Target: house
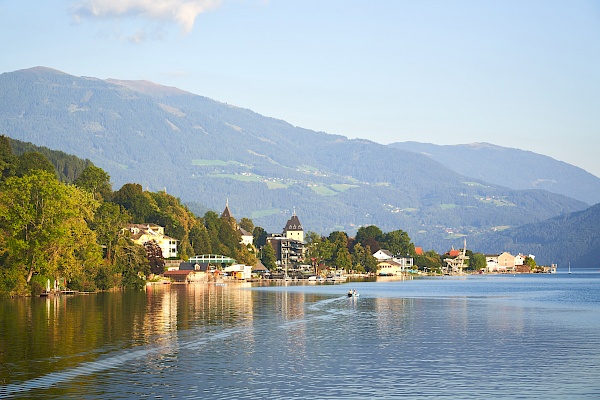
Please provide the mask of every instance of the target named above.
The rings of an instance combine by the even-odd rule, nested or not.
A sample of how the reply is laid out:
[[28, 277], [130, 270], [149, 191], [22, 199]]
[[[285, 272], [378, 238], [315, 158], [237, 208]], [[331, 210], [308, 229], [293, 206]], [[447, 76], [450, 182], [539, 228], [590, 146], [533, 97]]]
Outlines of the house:
[[164, 231], [164, 227], [154, 224], [128, 224], [125, 229], [130, 232], [131, 238], [133, 242], [142, 246], [148, 242], [154, 241], [158, 244], [162, 251], [162, 256], [164, 259], [173, 258], [177, 258], [178, 256], [177, 248], [178, 240], [165, 235]]
[[240, 227], [237, 229], [241, 236], [241, 244], [242, 244], [246, 246], [253, 246], [253, 234], [247, 231]]
[[378, 260], [378, 275], [387, 276], [396, 275], [400, 275], [405, 272], [413, 268], [413, 258], [406, 256], [400, 256], [394, 257], [390, 251], [384, 249], [380, 249], [372, 255]]
[[252, 266], [241, 264], [233, 264], [224, 268], [224, 272], [236, 279], [243, 280], [252, 278]]
[[303, 228], [295, 211], [285, 225], [281, 234], [272, 234], [267, 237], [267, 244], [269, 244], [273, 247], [277, 261], [277, 264], [284, 267], [300, 263], [304, 257], [305, 246], [304, 245], [304, 233]]
[[374, 257], [379, 261], [390, 260], [393, 258], [393, 254], [389, 251], [387, 250], [381, 249], [374, 253], [373, 252], [373, 257]]
[[515, 262], [515, 256], [514, 256], [508, 252], [503, 252], [505, 253], [501, 253], [498, 257], [498, 268], [500, 272], [505, 272], [512, 271], [514, 270], [516, 265]]
[[499, 255], [497, 254], [487, 254], [486, 256], [485, 254], [486, 262], [486, 271], [489, 272], [498, 272], [499, 270], [499, 263], [498, 259]]
[[401, 275], [404, 270], [404, 266], [398, 262], [391, 259], [380, 261], [377, 265], [378, 271], [378, 275], [383, 276], [392, 276]]

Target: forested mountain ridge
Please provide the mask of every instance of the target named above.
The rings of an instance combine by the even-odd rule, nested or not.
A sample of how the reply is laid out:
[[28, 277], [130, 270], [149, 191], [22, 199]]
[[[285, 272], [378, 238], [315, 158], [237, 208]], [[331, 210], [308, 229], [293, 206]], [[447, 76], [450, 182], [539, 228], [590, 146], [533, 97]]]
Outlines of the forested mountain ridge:
[[600, 203], [600, 178], [580, 168], [552, 158], [547, 156], [514, 148], [508, 148], [486, 143], [476, 143], [456, 145], [438, 145], [426, 143], [408, 142], [396, 142], [387, 146], [429, 156], [457, 173], [494, 184], [508, 187], [516, 190], [535, 189], [541, 189], [571, 197], [585, 202], [591, 205]]
[[495, 253], [500, 248], [513, 254], [523, 253], [536, 255], [536, 262], [541, 265], [549, 265], [555, 262], [564, 272], [569, 262], [573, 268], [592, 268], [600, 271], [600, 203], [585, 210], [514, 228], [493, 234], [489, 233], [474, 238], [470, 246], [482, 252]]
[[152, 190], [165, 190], [186, 202], [202, 204], [213, 210], [221, 210], [227, 197], [236, 217], [248, 217], [271, 232], [279, 232], [295, 206], [305, 228], [325, 234], [335, 230], [354, 232], [360, 226], [374, 224], [385, 230], [404, 229], [417, 245], [442, 251], [460, 241], [461, 235], [476, 235], [498, 227], [517, 226], [584, 209], [588, 205], [569, 197], [540, 190], [518, 191], [464, 177], [426, 156], [381, 145], [365, 140], [350, 140], [344, 137], [295, 127], [285, 122], [179, 90], [141, 81], [131, 82], [71, 76], [59, 71], [39, 67], [0, 75], [0, 132], [13, 138], [73, 154], [91, 161], [108, 172], [115, 188], [132, 181]]

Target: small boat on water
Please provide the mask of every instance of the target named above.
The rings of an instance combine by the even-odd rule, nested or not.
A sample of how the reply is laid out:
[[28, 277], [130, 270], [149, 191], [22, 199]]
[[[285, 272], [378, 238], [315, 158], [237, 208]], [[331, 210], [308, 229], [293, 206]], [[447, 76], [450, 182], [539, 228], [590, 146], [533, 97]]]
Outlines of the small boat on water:
[[359, 297], [359, 293], [356, 292], [356, 290], [349, 290], [347, 296], [350, 297]]

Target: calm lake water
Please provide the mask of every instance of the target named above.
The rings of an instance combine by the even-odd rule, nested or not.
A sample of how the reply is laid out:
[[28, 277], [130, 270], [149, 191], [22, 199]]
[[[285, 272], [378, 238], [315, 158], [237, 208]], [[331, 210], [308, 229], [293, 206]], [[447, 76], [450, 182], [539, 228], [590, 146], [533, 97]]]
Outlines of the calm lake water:
[[[425, 278], [341, 284], [267, 285], [236, 284], [216, 285], [166, 285], [137, 291], [45, 298], [0, 300], [0, 398], [72, 399], [207, 398], [236, 399], [310, 398], [321, 399], [409, 398], [486, 399], [600, 399], [600, 273], [572, 274]], [[358, 290], [360, 298], [349, 298], [345, 295], [350, 288]]]

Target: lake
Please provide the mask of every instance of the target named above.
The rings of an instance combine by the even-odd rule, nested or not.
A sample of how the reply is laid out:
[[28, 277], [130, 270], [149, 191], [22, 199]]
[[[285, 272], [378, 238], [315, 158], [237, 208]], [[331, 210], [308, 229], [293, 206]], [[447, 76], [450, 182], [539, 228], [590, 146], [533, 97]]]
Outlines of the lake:
[[[43, 298], [0, 299], [0, 398], [73, 399], [205, 398], [236, 399], [308, 398], [325, 399], [443, 398], [448, 399], [596, 399], [600, 398], [600, 274], [594, 273], [532, 275], [484, 275], [461, 277], [429, 277], [401, 280], [391, 278], [342, 284], [242, 283], [150, 286], [145, 290]], [[346, 292], [354, 288], [361, 296], [348, 298]]]

